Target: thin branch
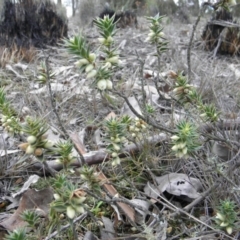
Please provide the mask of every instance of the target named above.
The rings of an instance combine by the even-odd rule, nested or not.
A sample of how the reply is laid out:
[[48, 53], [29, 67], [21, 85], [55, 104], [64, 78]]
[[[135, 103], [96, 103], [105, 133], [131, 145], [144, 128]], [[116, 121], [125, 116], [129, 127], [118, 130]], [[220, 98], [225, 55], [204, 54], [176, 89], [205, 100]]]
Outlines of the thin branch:
[[188, 73], [188, 81], [191, 82], [191, 55], [192, 44], [194, 36], [194, 34], [196, 30], [196, 28], [201, 18], [202, 12], [202, 11], [200, 8], [199, 14], [195, 23], [193, 26], [193, 27], [190, 39], [187, 50], [187, 57]]
[[[47, 79], [47, 84], [50, 97], [50, 100], [51, 106], [56, 117], [62, 132], [64, 133], [65, 137], [66, 137], [71, 140], [71, 139], [68, 133], [64, 127], [59, 116], [58, 111], [57, 113], [56, 102], [52, 100], [54, 99], [53, 96], [50, 82], [49, 65], [49, 60], [48, 62], [49, 56], [45, 59]], [[85, 165], [85, 160], [82, 154], [77, 147], [73, 144], [75, 149], [79, 155], [83, 165], [84, 163]]]
[[150, 125], [162, 131], [163, 131], [173, 134], [176, 132], [171, 130], [170, 129], [165, 127], [161, 125], [156, 125], [150, 118], [146, 119], [140, 114], [135, 110], [129, 101], [127, 97], [120, 93], [116, 91], [113, 91], [113, 93], [119, 96], [124, 99], [126, 103], [130, 109], [134, 114], [137, 117], [141, 119]]

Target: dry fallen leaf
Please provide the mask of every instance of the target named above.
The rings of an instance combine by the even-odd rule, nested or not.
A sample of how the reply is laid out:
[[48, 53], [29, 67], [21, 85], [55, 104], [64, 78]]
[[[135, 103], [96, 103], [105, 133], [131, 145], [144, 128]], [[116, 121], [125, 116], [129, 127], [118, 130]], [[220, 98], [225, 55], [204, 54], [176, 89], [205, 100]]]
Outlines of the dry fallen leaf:
[[10, 231], [12, 231], [19, 227], [23, 227], [27, 224], [21, 219], [23, 218], [20, 217], [23, 212], [28, 209], [41, 209], [41, 212], [44, 212], [46, 216], [47, 215], [49, 208], [49, 204], [53, 199], [53, 193], [51, 189], [47, 188], [39, 191], [33, 189], [29, 189], [24, 193], [23, 194], [18, 208], [12, 216], [0, 223], [0, 227], [1, 226]]
[[171, 194], [177, 196], [186, 196], [190, 199], [195, 199], [199, 197], [200, 195], [199, 190], [201, 190], [202, 186], [201, 182], [197, 179], [195, 178], [189, 177], [185, 174], [179, 173], [171, 173], [157, 178], [155, 178], [156, 182], [158, 185], [156, 186], [148, 182], [144, 189], [145, 193], [147, 194], [154, 199], [158, 198], [159, 195], [166, 191]]

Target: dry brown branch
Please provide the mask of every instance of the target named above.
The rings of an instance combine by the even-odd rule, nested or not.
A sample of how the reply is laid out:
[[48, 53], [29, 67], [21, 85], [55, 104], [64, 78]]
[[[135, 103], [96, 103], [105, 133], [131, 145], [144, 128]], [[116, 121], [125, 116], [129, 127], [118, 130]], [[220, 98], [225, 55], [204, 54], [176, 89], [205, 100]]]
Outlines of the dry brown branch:
[[[159, 134], [161, 135], [156, 135], [148, 138], [143, 141], [138, 143], [138, 145], [134, 144], [130, 144], [126, 146], [123, 150], [123, 152], [118, 156], [121, 158], [125, 157], [129, 155], [134, 155], [141, 151], [142, 148], [144, 144], [155, 145], [167, 140], [167, 135], [165, 134]], [[237, 120], [226, 120], [218, 123], [214, 125], [212, 124], [205, 124], [199, 127], [199, 130], [202, 135], [206, 134], [216, 130], [230, 130], [237, 129], [240, 125], [240, 119], [235, 119]], [[102, 163], [103, 161], [107, 161], [111, 160], [107, 152], [103, 149], [97, 151], [93, 151], [83, 154], [83, 158], [85, 159], [85, 163], [88, 165], [93, 165]], [[49, 166], [49, 167], [57, 171], [59, 171], [63, 168], [62, 164], [54, 160], [55, 161], [46, 161]], [[71, 163], [71, 166], [77, 167], [81, 167], [82, 163], [78, 160], [76, 160]], [[34, 169], [38, 170], [42, 169], [42, 165], [38, 163], [34, 163]]]

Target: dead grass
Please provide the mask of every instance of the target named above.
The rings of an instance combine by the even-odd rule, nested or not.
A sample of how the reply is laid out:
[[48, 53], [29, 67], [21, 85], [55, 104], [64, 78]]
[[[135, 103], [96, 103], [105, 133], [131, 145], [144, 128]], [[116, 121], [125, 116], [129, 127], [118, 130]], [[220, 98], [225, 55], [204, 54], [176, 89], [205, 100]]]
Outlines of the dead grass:
[[36, 58], [37, 54], [37, 50], [36, 48], [32, 46], [28, 48], [23, 47], [19, 47], [15, 44], [10, 48], [6, 48], [8, 47], [2, 46], [0, 48], [0, 66], [5, 68], [6, 64], [11, 63], [23, 62], [30, 63]]

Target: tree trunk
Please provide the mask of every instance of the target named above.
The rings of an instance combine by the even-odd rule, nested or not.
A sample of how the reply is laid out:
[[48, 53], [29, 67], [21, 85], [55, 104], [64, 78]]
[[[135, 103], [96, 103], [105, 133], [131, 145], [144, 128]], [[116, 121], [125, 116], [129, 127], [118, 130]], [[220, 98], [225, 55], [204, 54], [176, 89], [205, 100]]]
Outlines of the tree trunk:
[[75, 0], [72, 0], [72, 15], [74, 18], [75, 14], [75, 9], [76, 11], [75, 4]]

